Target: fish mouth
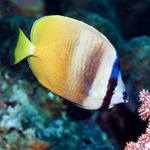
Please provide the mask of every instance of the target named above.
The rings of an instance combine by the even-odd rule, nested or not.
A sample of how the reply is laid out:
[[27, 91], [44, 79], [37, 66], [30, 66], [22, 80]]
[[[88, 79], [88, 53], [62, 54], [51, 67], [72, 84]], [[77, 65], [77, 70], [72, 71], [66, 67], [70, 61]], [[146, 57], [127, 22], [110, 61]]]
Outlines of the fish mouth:
[[128, 103], [130, 99], [129, 98], [127, 93], [125, 92], [123, 92], [123, 99], [125, 103]]

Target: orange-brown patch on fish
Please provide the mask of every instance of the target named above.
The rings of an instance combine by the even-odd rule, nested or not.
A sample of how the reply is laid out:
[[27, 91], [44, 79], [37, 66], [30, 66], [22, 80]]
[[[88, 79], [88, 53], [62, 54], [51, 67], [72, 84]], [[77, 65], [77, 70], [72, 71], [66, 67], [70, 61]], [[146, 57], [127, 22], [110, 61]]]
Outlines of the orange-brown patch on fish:
[[[85, 46], [87, 41], [88, 43], [89, 41], [89, 46], [87, 46], [85, 50], [79, 48], [81, 47], [78, 44], [79, 49], [77, 50], [76, 48], [77, 53], [74, 54], [76, 58], [73, 58], [72, 67], [70, 67], [70, 78], [69, 82], [68, 91], [70, 91], [67, 96], [68, 96], [69, 99], [78, 104], [80, 104], [82, 105], [84, 101], [89, 95], [89, 91], [92, 87], [92, 84], [95, 78], [99, 68], [100, 63], [102, 59], [102, 56], [105, 51], [104, 52], [103, 42], [100, 38], [99, 36], [91, 34], [90, 36], [84, 39], [80, 38], [83, 40], [85, 40]], [[80, 54], [83, 50], [84, 55], [81, 54], [82, 57], [80, 58]], [[82, 63], [78, 62], [81, 58], [81, 62]], [[74, 74], [74, 70], [75, 68], [75, 72]], [[78, 60], [78, 55], [79, 57], [79, 59]], [[94, 45], [93, 43], [94, 41]]]
[[103, 40], [100, 44], [100, 42], [95, 45], [94, 48], [93, 52], [91, 54], [87, 59], [85, 66], [85, 74], [90, 86], [91, 87], [94, 80], [97, 74], [99, 67], [101, 63], [103, 53], [105, 52], [104, 49], [104, 44]]

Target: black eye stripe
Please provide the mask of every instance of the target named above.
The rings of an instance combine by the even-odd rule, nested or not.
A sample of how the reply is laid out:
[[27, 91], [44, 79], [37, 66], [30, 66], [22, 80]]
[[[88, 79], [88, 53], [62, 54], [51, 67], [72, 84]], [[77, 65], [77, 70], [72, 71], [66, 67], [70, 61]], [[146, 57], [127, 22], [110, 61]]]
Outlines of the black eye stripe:
[[[120, 67], [119, 63], [118, 56], [116, 56], [116, 60], [114, 62], [112, 70], [109, 81], [108, 82], [106, 94], [103, 100], [103, 103], [101, 107], [101, 110], [105, 110], [108, 109], [109, 105], [111, 101], [112, 95], [113, 97], [115, 87], [117, 86], [119, 73], [120, 71]], [[110, 86], [113, 86], [113, 88], [111, 91]]]
[[111, 78], [108, 83], [107, 88], [108, 91], [113, 92], [114, 92], [115, 88], [116, 90], [117, 83], [117, 79]]
[[109, 83], [107, 90], [111, 92], [114, 92], [116, 88], [116, 85], [110, 84]]
[[123, 92], [123, 99], [126, 104], [129, 100], [129, 98], [126, 92]]

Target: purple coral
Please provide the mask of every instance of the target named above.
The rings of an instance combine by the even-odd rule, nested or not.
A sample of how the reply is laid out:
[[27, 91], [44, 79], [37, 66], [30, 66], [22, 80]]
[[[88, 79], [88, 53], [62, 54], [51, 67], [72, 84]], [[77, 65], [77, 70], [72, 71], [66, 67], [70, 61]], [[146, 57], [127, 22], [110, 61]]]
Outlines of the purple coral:
[[139, 137], [137, 142], [135, 143], [136, 142], [131, 142], [127, 143], [126, 148], [125, 146], [125, 150], [150, 150], [150, 92], [147, 90], [142, 90], [141, 92], [140, 90], [139, 98], [142, 104], [141, 105], [139, 109], [138, 110], [140, 116], [142, 120], [146, 120], [148, 119], [149, 121], [148, 126], [145, 133], [143, 134]]
[[150, 119], [150, 92], [147, 91], [149, 90], [145, 91], [147, 90], [142, 90], [140, 93], [139, 97], [141, 102], [142, 102], [142, 104], [138, 111], [140, 116], [142, 120]]

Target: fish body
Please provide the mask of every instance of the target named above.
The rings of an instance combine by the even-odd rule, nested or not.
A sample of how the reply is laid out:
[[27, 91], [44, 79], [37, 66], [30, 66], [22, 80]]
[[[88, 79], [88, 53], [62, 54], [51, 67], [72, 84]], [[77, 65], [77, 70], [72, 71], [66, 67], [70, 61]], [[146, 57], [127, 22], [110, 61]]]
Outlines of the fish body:
[[31, 34], [31, 42], [27, 39], [23, 32], [19, 28], [18, 38], [14, 52], [14, 59], [13, 63], [15, 64], [23, 59], [28, 56], [28, 61], [31, 69], [34, 74], [40, 83], [45, 87], [56, 94], [68, 100], [73, 102], [86, 109], [97, 109], [102, 107], [107, 108], [112, 108], [115, 104], [127, 101], [127, 95], [125, 91], [125, 87], [121, 77], [118, 55], [114, 47], [105, 36], [94, 28], [80, 21], [70, 18], [62, 16], [55, 15], [53, 16], [49, 16], [43, 17], [37, 20], [32, 27]]

